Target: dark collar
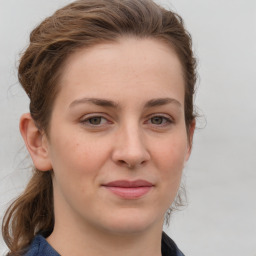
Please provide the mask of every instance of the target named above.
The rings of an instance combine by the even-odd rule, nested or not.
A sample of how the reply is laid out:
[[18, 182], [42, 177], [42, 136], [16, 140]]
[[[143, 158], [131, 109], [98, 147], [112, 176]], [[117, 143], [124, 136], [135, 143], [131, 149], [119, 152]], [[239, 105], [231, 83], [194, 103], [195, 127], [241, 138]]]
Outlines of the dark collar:
[[[26, 256], [46, 256], [44, 255], [51, 256], [60, 256], [48, 243], [43, 236], [39, 235], [37, 235], [34, 239], [29, 249], [25, 255]], [[162, 238], [161, 247], [162, 256], [184, 256], [184, 254], [179, 250], [177, 246], [174, 242], [168, 235], [163, 232], [162, 234]]]
[[177, 246], [171, 238], [164, 232], [162, 232], [162, 244], [161, 248], [162, 256], [184, 256], [184, 254], [179, 250]]

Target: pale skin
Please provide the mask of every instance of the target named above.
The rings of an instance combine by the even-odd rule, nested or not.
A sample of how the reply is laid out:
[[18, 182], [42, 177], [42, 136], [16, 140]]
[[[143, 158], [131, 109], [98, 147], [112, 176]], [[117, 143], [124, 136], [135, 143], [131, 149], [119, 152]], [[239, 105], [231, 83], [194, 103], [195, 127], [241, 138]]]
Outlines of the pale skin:
[[[151, 39], [138, 39], [125, 37], [114, 43], [108, 43], [97, 45], [88, 49], [81, 49], [69, 57], [63, 69], [59, 84], [61, 88], [54, 104], [48, 134], [38, 130], [29, 114], [25, 114], [21, 117], [20, 130], [35, 166], [42, 171], [53, 169], [54, 204], [55, 224], [53, 232], [46, 240], [63, 256], [73, 255], [80, 256], [120, 255], [131, 256], [161, 256], [161, 238], [164, 214], [175, 198], [179, 187], [184, 165], [189, 158], [195, 123], [191, 124], [187, 134], [184, 112], [184, 81], [180, 61], [172, 48], [159, 41]], [[110, 191], [103, 185], [116, 180], [146, 180], [152, 184], [150, 191], [138, 198], [125, 199]]]

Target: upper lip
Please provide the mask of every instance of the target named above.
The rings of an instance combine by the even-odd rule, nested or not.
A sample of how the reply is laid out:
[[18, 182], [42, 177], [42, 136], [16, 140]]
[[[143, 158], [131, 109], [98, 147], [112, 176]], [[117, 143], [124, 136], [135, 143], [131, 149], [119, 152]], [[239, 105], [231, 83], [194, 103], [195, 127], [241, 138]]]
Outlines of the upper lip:
[[153, 184], [145, 180], [137, 180], [133, 181], [125, 180], [115, 180], [117, 181], [113, 181], [105, 184], [102, 186], [113, 187], [122, 187], [126, 188], [143, 187], [149, 187], [153, 186]]

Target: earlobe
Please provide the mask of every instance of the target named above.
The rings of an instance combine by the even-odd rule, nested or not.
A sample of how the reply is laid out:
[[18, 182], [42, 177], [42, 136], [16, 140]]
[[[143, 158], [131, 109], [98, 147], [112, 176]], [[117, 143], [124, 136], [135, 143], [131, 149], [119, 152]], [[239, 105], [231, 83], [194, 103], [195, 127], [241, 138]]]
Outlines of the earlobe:
[[28, 113], [21, 115], [20, 122], [20, 131], [27, 148], [34, 164], [37, 169], [43, 171], [47, 171], [52, 169], [52, 167], [49, 155], [48, 148], [48, 142], [45, 134], [42, 133], [37, 127], [34, 121], [29, 113]]

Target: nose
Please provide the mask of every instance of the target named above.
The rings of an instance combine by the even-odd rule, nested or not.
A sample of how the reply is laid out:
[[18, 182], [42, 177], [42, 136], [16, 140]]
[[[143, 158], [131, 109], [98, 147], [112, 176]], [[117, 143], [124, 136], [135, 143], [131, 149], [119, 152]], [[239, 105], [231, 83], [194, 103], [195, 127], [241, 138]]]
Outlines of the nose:
[[112, 155], [113, 161], [118, 165], [126, 167], [130, 169], [134, 169], [146, 164], [150, 159], [150, 154], [147, 148], [143, 134], [138, 127], [130, 128], [132, 127], [127, 127], [119, 130], [117, 135], [116, 137], [114, 149]]

